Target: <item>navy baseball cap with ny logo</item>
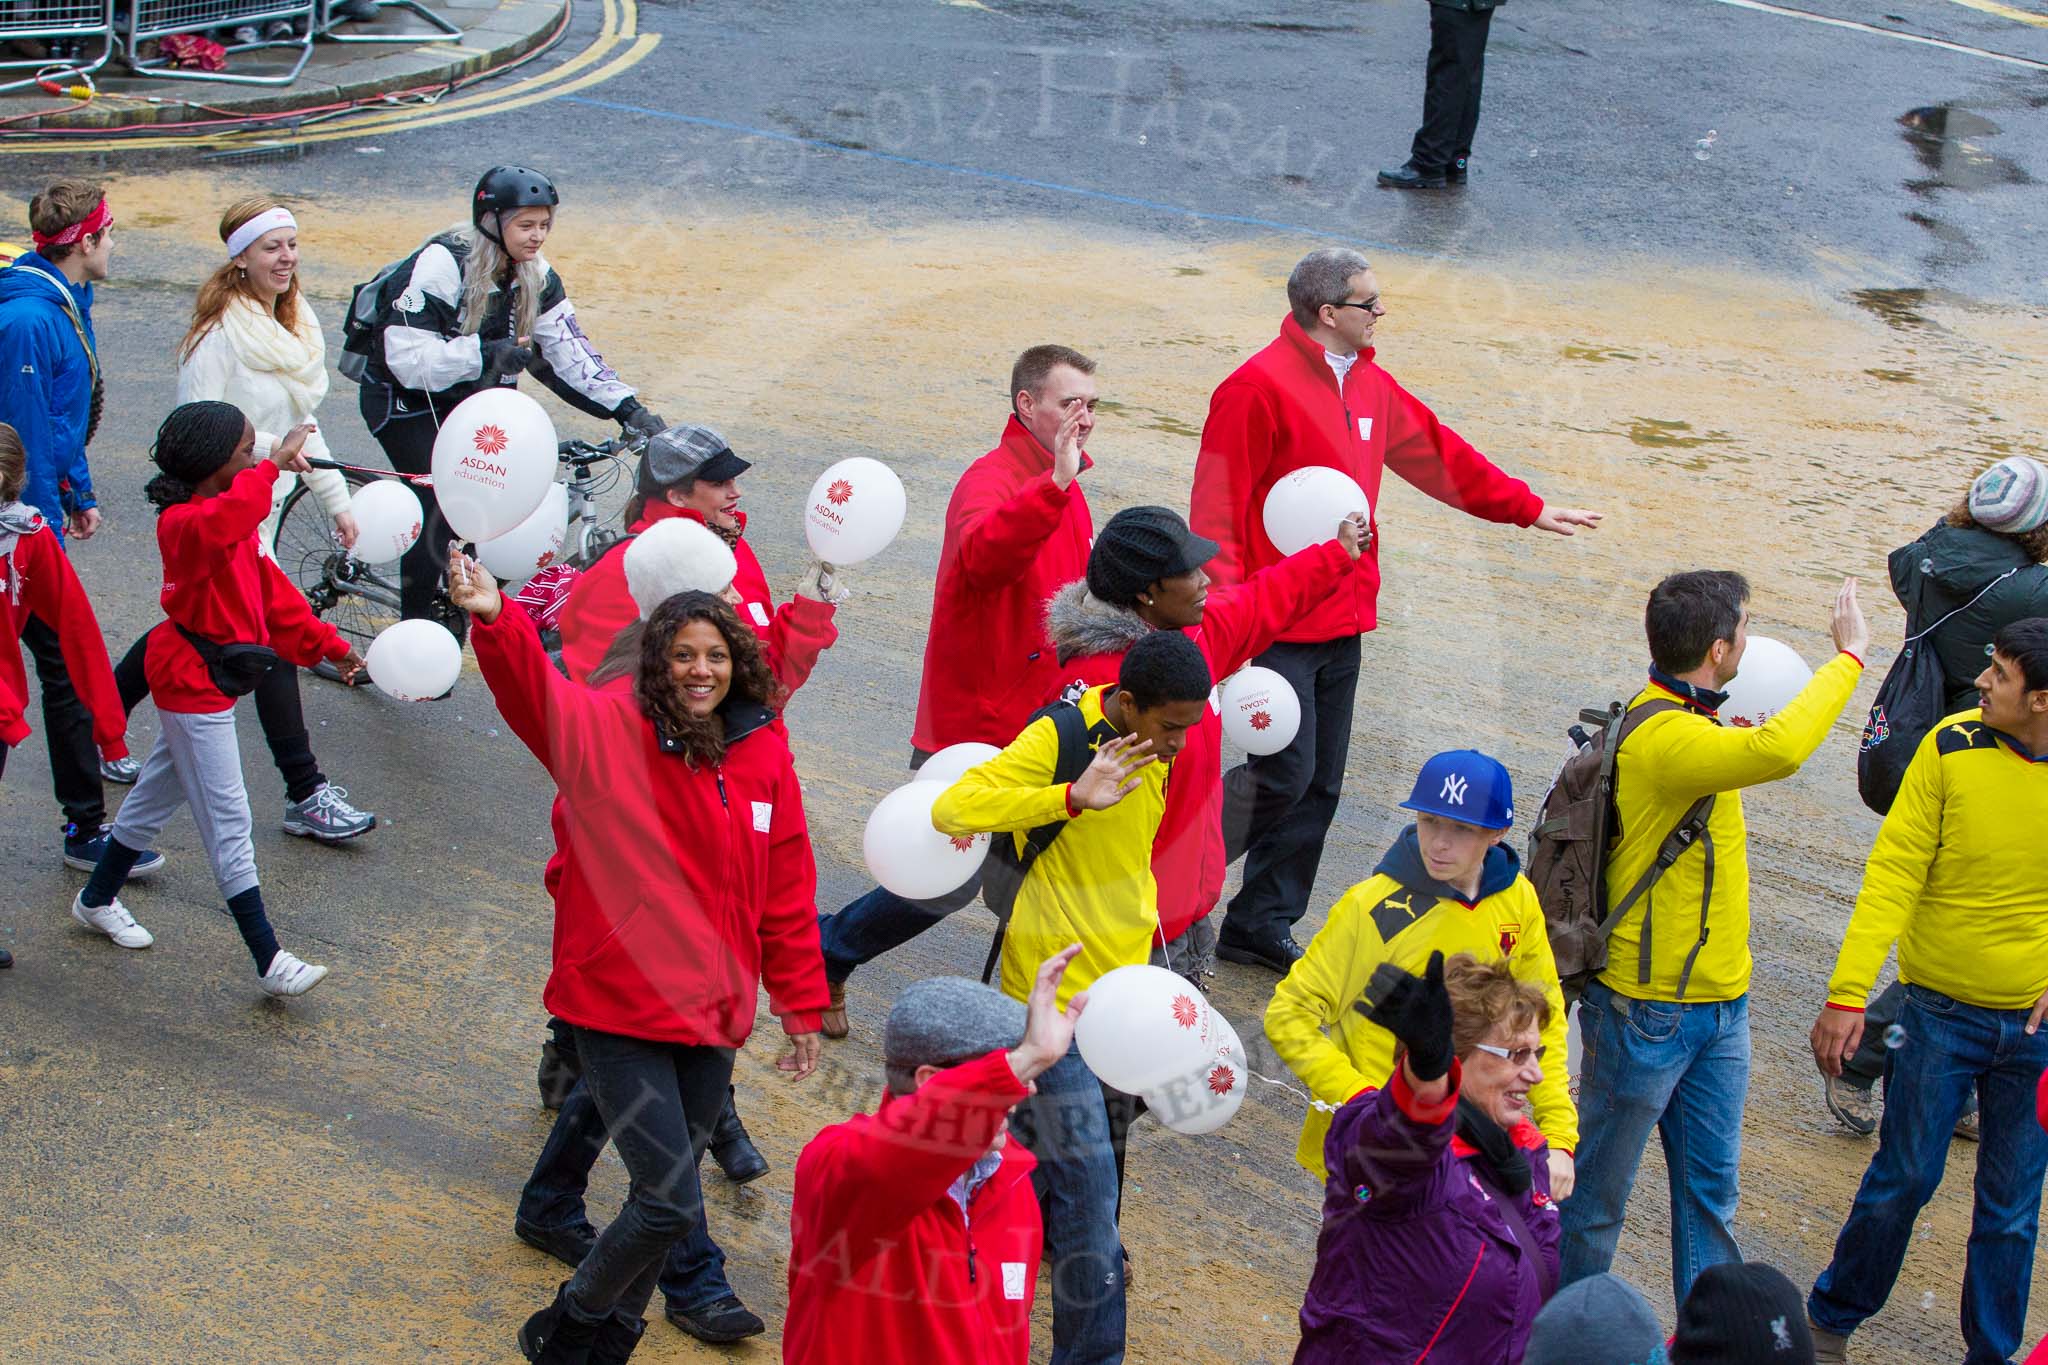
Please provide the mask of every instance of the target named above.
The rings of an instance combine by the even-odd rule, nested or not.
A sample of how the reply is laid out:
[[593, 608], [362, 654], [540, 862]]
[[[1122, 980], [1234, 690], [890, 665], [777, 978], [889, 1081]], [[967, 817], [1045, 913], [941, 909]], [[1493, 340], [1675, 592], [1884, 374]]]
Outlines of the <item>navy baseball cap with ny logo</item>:
[[1432, 814], [1487, 829], [1499, 830], [1511, 827], [1514, 816], [1511, 776], [1499, 761], [1475, 750], [1457, 750], [1436, 754], [1422, 768], [1409, 799], [1399, 804], [1404, 809]]

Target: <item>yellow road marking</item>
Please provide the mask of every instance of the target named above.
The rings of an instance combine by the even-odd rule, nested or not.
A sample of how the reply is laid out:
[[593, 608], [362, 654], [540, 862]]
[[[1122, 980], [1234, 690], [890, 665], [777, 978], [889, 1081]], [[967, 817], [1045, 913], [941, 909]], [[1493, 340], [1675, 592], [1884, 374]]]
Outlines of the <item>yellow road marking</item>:
[[500, 89], [476, 91], [433, 104], [390, 109], [374, 108], [289, 136], [274, 128], [129, 140], [114, 138], [92, 141], [46, 140], [0, 143], [0, 154], [46, 154], [59, 145], [69, 152], [109, 152], [156, 148], [228, 148], [266, 144], [295, 145], [330, 142], [378, 132], [400, 132], [507, 112], [607, 81], [642, 60], [660, 42], [660, 35], [637, 33], [637, 0], [604, 0], [600, 30], [590, 45], [559, 66]]
[[2048, 15], [2020, 10], [1993, 0], [1949, 0], [1955, 4], [2035, 27], [2048, 28]]

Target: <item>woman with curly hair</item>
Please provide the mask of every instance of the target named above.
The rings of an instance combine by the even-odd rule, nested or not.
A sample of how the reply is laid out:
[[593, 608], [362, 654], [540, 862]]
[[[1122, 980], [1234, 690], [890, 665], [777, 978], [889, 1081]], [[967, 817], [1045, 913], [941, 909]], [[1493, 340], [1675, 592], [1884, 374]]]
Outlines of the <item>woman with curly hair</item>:
[[450, 547], [449, 597], [475, 622], [472, 638], [480, 669], [510, 727], [548, 770], [559, 788], [553, 968], [543, 997], [548, 1010], [571, 1027], [587, 1087], [632, 1178], [629, 1198], [549, 1305], [523, 1325], [518, 1341], [529, 1362], [624, 1361], [634, 1349], [668, 1249], [704, 1219], [697, 1167], [726, 1098], [735, 1053], [751, 1032], [762, 981], [795, 1049], [794, 1073], [806, 1077], [816, 1066], [826, 989], [816, 927], [816, 875], [793, 759], [772, 725], [779, 690], [755, 636], [720, 598], [698, 591], [668, 597], [649, 617], [631, 690], [595, 691], [556, 672], [525, 609], [506, 600], [488, 571]]

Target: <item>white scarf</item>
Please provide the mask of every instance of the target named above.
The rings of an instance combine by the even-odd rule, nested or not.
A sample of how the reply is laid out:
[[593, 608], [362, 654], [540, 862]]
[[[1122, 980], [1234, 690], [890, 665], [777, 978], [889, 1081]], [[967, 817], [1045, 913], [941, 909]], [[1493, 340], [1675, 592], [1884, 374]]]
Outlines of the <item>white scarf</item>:
[[323, 334], [310, 306], [302, 296], [298, 303], [296, 332], [286, 330], [268, 309], [249, 298], [238, 294], [223, 313], [219, 322], [240, 364], [250, 371], [271, 375], [290, 395], [295, 411], [310, 414], [316, 411], [329, 390]]

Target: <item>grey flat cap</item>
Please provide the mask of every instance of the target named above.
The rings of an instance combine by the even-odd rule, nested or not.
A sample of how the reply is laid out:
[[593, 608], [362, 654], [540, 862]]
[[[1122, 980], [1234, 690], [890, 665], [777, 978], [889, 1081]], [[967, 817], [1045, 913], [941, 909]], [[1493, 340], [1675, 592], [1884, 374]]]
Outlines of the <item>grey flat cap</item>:
[[648, 493], [689, 480], [700, 479], [719, 483], [736, 477], [751, 467], [750, 463], [737, 457], [721, 434], [707, 426], [695, 424], [676, 424], [654, 435], [647, 443], [638, 475], [641, 490]]
[[918, 981], [905, 990], [893, 1006], [885, 1023], [884, 1060], [888, 1068], [912, 1071], [923, 1065], [948, 1065], [996, 1051], [1012, 1049], [1022, 1041], [1027, 1021], [1027, 1007], [990, 987], [968, 978], [942, 977]]

